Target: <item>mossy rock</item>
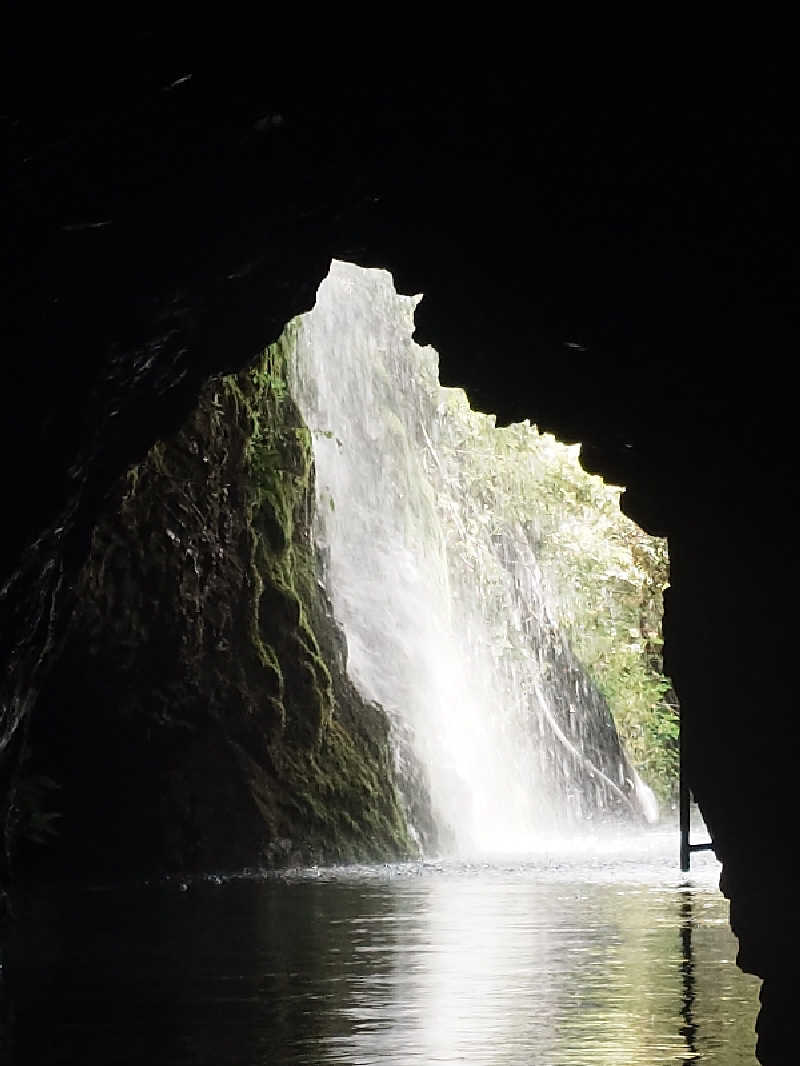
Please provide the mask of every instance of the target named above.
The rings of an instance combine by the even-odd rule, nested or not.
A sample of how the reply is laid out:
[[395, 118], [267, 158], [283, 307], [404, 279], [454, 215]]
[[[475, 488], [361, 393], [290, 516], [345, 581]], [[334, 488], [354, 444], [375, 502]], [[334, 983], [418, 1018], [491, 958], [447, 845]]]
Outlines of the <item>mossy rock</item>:
[[[310, 528], [314, 500], [312, 439], [288, 393], [286, 352], [279, 345], [262, 355], [247, 372], [210, 382], [180, 432], [158, 444], [117, 484], [106, 514], [98, 524], [76, 594], [75, 621], [59, 665], [41, 698], [48, 707], [47, 730], [32, 731], [36, 761], [30, 773], [58, 776], [69, 752], [69, 772], [59, 783], [59, 836], [25, 858], [57, 877], [59, 868], [109, 872], [190, 868], [203, 870], [303, 861], [398, 858], [413, 852], [396, 788], [385, 713], [360, 697], [346, 674], [346, 648], [320, 581]], [[97, 766], [92, 752], [108, 751], [107, 765]]]

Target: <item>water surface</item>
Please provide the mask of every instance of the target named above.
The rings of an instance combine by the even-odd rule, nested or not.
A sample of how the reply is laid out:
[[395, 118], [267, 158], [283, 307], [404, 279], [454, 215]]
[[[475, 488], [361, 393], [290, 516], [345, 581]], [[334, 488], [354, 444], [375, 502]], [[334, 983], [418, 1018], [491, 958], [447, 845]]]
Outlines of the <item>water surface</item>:
[[201, 1064], [210, 1066], [302, 1064], [430, 1063], [653, 1066], [666, 1062], [753, 1066], [758, 982], [734, 967], [737, 946], [727, 924], [727, 904], [716, 889], [719, 866], [709, 854], [695, 855], [689, 878], [676, 871], [674, 835], [656, 832], [612, 844], [586, 841], [526, 858], [306, 870], [274, 879], [253, 875], [64, 891], [28, 909], [6, 957], [5, 1053], [17, 1064]]

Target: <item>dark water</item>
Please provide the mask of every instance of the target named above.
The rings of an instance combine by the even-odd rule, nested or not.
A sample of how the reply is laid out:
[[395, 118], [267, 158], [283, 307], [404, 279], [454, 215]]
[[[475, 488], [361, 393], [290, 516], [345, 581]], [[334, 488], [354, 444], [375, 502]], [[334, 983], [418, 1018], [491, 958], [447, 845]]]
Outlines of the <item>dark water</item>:
[[709, 855], [698, 855], [692, 876], [684, 879], [675, 869], [675, 836], [656, 833], [617, 845], [590, 843], [519, 860], [306, 871], [284, 879], [211, 879], [66, 893], [29, 908], [4, 958], [5, 998], [0, 1059], [20, 1064], [204, 1064], [212, 1065], [452, 1063], [563, 1066], [687, 1063], [752, 1066], [758, 982], [735, 969], [736, 942], [727, 925], [727, 905], [716, 889], [718, 866]]

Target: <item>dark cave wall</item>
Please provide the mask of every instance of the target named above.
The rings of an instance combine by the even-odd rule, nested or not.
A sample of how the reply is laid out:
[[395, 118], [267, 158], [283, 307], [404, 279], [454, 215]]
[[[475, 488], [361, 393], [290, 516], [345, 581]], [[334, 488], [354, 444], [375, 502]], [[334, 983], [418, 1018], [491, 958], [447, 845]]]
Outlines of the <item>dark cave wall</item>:
[[[202, 391], [197, 407], [180, 431], [158, 443], [116, 483], [92, 537], [89, 555], [77, 578], [75, 611], [57, 663], [44, 688], [27, 737], [26, 758], [14, 807], [18, 874], [56, 876], [139, 873], [156, 870], [204, 870], [404, 856], [411, 847], [397, 797], [386, 718], [381, 709], [361, 699], [345, 674], [345, 644], [320, 583], [309, 532], [314, 498], [310, 437], [287, 392], [280, 348], [237, 376], [213, 379]], [[39, 824], [56, 830], [40, 839]]]
[[[800, 341], [796, 316], [799, 140], [791, 81], [736, 60], [728, 71], [703, 62], [701, 76], [654, 70], [583, 66], [575, 56], [531, 69], [530, 56], [421, 76], [381, 54], [381, 68], [298, 69], [293, 49], [265, 64], [264, 41], [237, 47], [234, 69], [203, 68], [182, 34], [144, 32], [102, 46], [73, 32], [52, 42], [18, 40], [4, 116], [6, 178], [2, 256], [4, 344], [10, 369], [0, 436], [4, 466], [4, 550], [0, 558], [0, 779], [5, 827], [29, 729], [50, 730], [44, 687], [58, 695], [53, 666], [73, 624], [85, 635], [75, 668], [99, 636], [73, 612], [87, 559], [100, 549], [105, 509], [133, 505], [118, 478], [181, 427], [210, 378], [245, 367], [295, 313], [308, 309], [331, 256], [392, 269], [400, 292], [425, 292], [416, 333], [441, 351], [443, 382], [466, 386], [475, 405], [506, 419], [527, 417], [566, 440], [582, 440], [585, 464], [627, 489], [626, 507], [649, 531], [669, 535], [673, 569], [665, 649], [690, 737], [690, 778], [715, 838], [744, 965], [766, 976], [760, 1047], [764, 1063], [795, 1062], [787, 1036], [793, 1013], [798, 938], [788, 866], [796, 817], [796, 412], [790, 370]], [[228, 759], [248, 750], [245, 714], [211, 719], [205, 695], [193, 692], [185, 723], [162, 723], [164, 768], [173, 736], [215, 729]], [[263, 827], [251, 793], [227, 796], [257, 837]], [[182, 558], [181, 579], [187, 592], [197, 588], [191, 556]], [[112, 826], [97, 848], [123, 851]], [[199, 560], [221, 573], [197, 535]], [[181, 841], [164, 843], [165, 855], [180, 856]], [[195, 628], [177, 664], [201, 639]], [[204, 756], [201, 743], [191, 771], [200, 776]], [[77, 700], [67, 713], [85, 716], [86, 701]]]
[[[800, 940], [794, 871], [798, 737], [795, 684], [796, 630], [792, 619], [797, 582], [796, 485], [760, 455], [737, 455], [736, 477], [722, 478], [692, 508], [670, 539], [672, 586], [668, 591], [665, 613], [666, 668], [670, 670], [681, 698], [682, 726], [686, 731], [688, 777], [723, 865], [720, 886], [730, 900], [730, 923], [739, 940], [738, 965], [764, 978], [758, 1049], [763, 1063], [789, 1063], [796, 1060], [796, 969]], [[769, 519], [755, 502], [754, 495], [764, 504]]]

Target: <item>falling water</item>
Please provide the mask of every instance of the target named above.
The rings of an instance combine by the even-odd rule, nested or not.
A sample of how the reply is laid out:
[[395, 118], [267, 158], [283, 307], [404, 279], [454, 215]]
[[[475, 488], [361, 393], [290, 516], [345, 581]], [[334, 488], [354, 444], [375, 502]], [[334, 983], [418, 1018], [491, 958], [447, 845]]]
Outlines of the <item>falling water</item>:
[[414, 308], [420, 298], [397, 295], [389, 273], [335, 261], [318, 291], [315, 309], [291, 323], [284, 340], [293, 351], [291, 389], [314, 440], [317, 503], [314, 533], [322, 562], [323, 580], [347, 637], [350, 674], [365, 696], [381, 703], [392, 720], [399, 777], [414, 821], [409, 782], [417, 765], [423, 768], [436, 828], [432, 834], [417, 824], [424, 843], [466, 850], [506, 850], [530, 847], [535, 838], [611, 811], [639, 809], [641, 786], [619, 743], [608, 706], [560, 634], [536, 554], [539, 527], [530, 504], [516, 505], [498, 474], [500, 431], [491, 417], [472, 411], [463, 392], [439, 386], [437, 352], [412, 341]]

